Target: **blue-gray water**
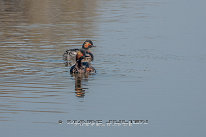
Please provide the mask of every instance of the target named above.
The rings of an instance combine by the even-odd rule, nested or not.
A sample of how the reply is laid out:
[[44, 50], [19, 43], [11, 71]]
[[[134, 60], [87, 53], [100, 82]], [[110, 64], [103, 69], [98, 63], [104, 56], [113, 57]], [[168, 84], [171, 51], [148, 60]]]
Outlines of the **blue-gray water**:
[[[42, 136], [46, 137], [81, 136], [87, 137], [94, 136], [104, 137], [109, 136], [123, 137], [128, 136], [159, 137], [205, 137], [206, 121], [205, 99], [206, 93], [205, 77], [206, 71], [206, 15], [205, 0], [199, 0], [195, 1], [189, 0], [102, 0], [77, 0], [73, 1], [63, 0], [29, 0], [0, 0], [0, 130], [2, 136], [13, 136], [18, 137], [27, 136], [31, 137]], [[92, 39], [96, 47], [91, 50], [95, 58], [92, 64], [97, 69], [97, 74], [81, 79], [81, 87], [86, 89], [83, 97], [78, 97], [75, 90], [75, 78], [69, 74], [69, 67], [65, 67], [62, 57], [63, 52], [68, 48], [79, 48], [85, 39]], [[112, 127], [87, 127], [73, 126], [66, 124], [66, 120], [149, 120], [148, 124], [141, 125]], [[58, 124], [59, 120], [63, 120], [63, 124]]]

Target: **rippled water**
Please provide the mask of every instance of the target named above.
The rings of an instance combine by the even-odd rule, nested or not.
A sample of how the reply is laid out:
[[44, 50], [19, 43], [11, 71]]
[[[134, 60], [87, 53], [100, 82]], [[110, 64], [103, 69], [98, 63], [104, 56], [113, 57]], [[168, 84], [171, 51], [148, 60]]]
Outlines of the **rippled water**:
[[[173, 0], [130, 0], [126, 1], [110, 0], [92, 0], [88, 1], [80, 0], [71, 1], [65, 0], [41, 0], [0, 0], [0, 129], [2, 135], [13, 136], [117, 136], [174, 136], [206, 136], [204, 131], [206, 126], [205, 115], [205, 90], [206, 50], [205, 46], [206, 42], [206, 11], [204, 6], [206, 2], [202, 0], [195, 1]], [[93, 65], [97, 71], [97, 75], [90, 75], [84, 78], [74, 77], [69, 74], [69, 67], [65, 66], [62, 55], [67, 48], [79, 48], [86, 39], [92, 39], [96, 47], [91, 49], [94, 56]], [[149, 120], [148, 124], [129, 127], [76, 127], [66, 124], [66, 120], [76, 120], [101, 120], [105, 121], [112, 120]], [[59, 120], [63, 120], [63, 124], [58, 124]], [[81, 89], [80, 93], [77, 88]]]

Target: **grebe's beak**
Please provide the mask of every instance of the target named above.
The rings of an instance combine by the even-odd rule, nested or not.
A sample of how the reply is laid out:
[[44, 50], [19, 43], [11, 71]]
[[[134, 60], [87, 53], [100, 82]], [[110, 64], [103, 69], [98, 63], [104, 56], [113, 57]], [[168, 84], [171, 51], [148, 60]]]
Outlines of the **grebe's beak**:
[[97, 47], [95, 45], [91, 45], [91, 47]]

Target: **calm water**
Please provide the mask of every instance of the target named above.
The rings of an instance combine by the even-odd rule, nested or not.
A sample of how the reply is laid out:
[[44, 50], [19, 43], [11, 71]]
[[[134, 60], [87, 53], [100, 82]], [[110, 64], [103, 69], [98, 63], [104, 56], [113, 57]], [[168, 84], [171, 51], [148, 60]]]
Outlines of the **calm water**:
[[[127, 136], [162, 137], [202, 137], [206, 136], [205, 130], [206, 126], [205, 94], [206, 88], [205, 84], [206, 64], [206, 12], [204, 0], [191, 1], [179, 0], [129, 0], [125, 1], [115, 0], [74, 0], [29, 0], [0, 0], [0, 130], [2, 136], [27, 136], [31, 137], [42, 136], [46, 137], [73, 136], [83, 136], [87, 137], [94, 136], [116, 136], [123, 137]], [[69, 73], [69, 67], [65, 67], [62, 57], [63, 52], [68, 48], [79, 48], [85, 39], [91, 39], [97, 47], [92, 49], [95, 59], [92, 65], [97, 69], [97, 74], [82, 78], [72, 77]], [[142, 125], [111, 127], [85, 127], [67, 125], [65, 120], [149, 120], [148, 124]], [[75, 91], [76, 86], [84, 90], [81, 95]], [[59, 120], [63, 120], [63, 124], [58, 124]]]

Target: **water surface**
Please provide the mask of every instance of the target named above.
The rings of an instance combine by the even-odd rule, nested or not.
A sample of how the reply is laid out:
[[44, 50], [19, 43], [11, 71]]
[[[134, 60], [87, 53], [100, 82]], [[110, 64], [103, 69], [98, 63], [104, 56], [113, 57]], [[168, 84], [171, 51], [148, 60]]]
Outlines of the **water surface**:
[[[130, 0], [126, 1], [108, 0], [99, 1], [95, 0], [86, 1], [82, 0], [69, 1], [65, 0], [56, 1], [52, 0], [33, 0], [29, 1], [23, 0], [0, 0], [0, 125], [1, 134], [9, 136], [112, 136], [156, 136], [160, 137], [173, 136], [201, 137], [205, 135], [205, 92], [206, 48], [205, 50], [206, 38], [206, 11], [204, 6], [206, 2], [202, 0], [195, 1], [173, 0]], [[97, 74], [80, 78], [69, 75], [69, 67], [65, 66], [62, 55], [67, 48], [79, 48], [86, 39], [92, 39], [96, 47], [91, 50], [95, 58], [92, 64], [97, 69]], [[129, 127], [76, 127], [65, 124], [66, 120], [76, 120], [101, 120], [105, 121], [112, 120], [149, 120], [148, 124]], [[59, 120], [63, 120], [63, 124], [58, 124]], [[77, 92], [77, 88], [82, 89]]]

